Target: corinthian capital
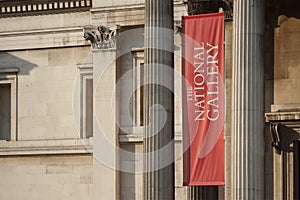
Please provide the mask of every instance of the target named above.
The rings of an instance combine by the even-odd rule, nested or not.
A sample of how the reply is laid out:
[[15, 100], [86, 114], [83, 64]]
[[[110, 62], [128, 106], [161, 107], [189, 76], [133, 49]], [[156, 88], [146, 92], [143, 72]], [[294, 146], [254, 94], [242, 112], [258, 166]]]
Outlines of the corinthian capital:
[[115, 48], [116, 44], [116, 42], [117, 28], [113, 29], [108, 28], [104, 26], [92, 27], [94, 26], [87, 26], [85, 27], [84, 28], [84, 36], [85, 40], [89, 40], [91, 43], [93, 49], [104, 49]]

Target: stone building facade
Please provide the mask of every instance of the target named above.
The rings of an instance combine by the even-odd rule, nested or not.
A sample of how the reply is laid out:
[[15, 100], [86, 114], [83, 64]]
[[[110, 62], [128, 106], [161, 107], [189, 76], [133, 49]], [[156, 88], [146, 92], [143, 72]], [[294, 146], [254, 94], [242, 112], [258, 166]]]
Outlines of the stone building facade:
[[[2, 0], [0, 4], [0, 186], [0, 199], [39, 199], [109, 199], [136, 200], [143, 199], [143, 158], [143, 103], [145, 96], [142, 88], [138, 88], [143, 82], [145, 4], [143, 0], [111, 1], [96, 0], [14, 1]], [[182, 187], [182, 178], [181, 78], [175, 75], [175, 115], [174, 119], [175, 163], [175, 199], [299, 199], [299, 144], [297, 135], [300, 129], [300, 68], [300, 25], [299, 6], [297, 0], [285, 1], [258, 0], [210, 1], [186, 1], [174, 0], [174, 38], [175, 42], [174, 63], [175, 74], [181, 74], [181, 16], [192, 14], [223, 11], [226, 13], [225, 30], [225, 54], [226, 76], [225, 167], [226, 181], [224, 187]], [[252, 105], [262, 109], [258, 118], [250, 112], [243, 112], [241, 119], [237, 119], [236, 111], [238, 102], [253, 102]], [[243, 171], [244, 163], [254, 158], [255, 166], [247, 171]], [[250, 145], [256, 146], [243, 155], [237, 155], [235, 151], [242, 152]], [[241, 91], [256, 95], [257, 99], [246, 96]], [[249, 141], [240, 136], [249, 134]], [[240, 80], [245, 83], [250, 83], [242, 88]], [[253, 66], [258, 70], [246, 71]], [[122, 84], [123, 78], [128, 85]]]

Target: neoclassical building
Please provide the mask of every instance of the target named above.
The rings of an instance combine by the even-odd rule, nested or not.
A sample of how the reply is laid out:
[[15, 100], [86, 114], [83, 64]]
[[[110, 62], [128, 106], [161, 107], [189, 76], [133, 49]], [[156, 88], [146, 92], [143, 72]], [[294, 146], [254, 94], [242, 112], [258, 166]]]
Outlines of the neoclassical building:
[[[173, 199], [183, 200], [202, 199], [299, 199], [300, 169], [299, 153], [300, 109], [300, 5], [297, 0], [280, 1], [262, 0], [197, 0], [193, 1], [141, 0], [114, 1], [92, 0], [37, 0], [33, 1], [25, 0], [16, 1], [2, 0], [0, 4], [0, 184], [0, 200], [19, 199], [37, 200], [62, 199], [106, 199], [110, 200]], [[188, 187], [183, 185], [181, 80], [182, 60], [182, 16], [208, 13], [225, 12], [225, 88], [226, 92], [225, 143], [225, 186]], [[170, 155], [170, 164], [162, 174], [145, 173], [145, 164], [156, 161], [143, 155], [162, 146], [154, 146], [145, 136], [148, 106], [155, 103], [153, 96], [156, 92], [161, 98], [162, 105], [171, 105], [167, 114], [170, 120], [165, 131], [170, 134], [170, 138], [158, 138], [163, 143], [169, 140], [175, 145]], [[169, 83], [174, 83], [173, 96], [166, 92], [146, 88], [144, 84], [158, 74], [144, 71], [144, 65], [156, 59], [165, 58], [166, 65], [173, 67], [174, 77], [163, 77]], [[154, 24], [165, 16], [172, 17], [158, 25], [168, 29], [165, 33], [171, 35], [174, 41], [159, 40], [162, 36], [157, 32], [145, 31], [145, 27]], [[144, 47], [152, 43], [145, 36], [161, 42], [167, 49], [172, 43], [173, 55], [154, 52]], [[146, 136], [152, 132], [146, 130]], [[165, 189], [170, 192], [160, 192]], [[164, 193], [163, 199], [159, 193]]]

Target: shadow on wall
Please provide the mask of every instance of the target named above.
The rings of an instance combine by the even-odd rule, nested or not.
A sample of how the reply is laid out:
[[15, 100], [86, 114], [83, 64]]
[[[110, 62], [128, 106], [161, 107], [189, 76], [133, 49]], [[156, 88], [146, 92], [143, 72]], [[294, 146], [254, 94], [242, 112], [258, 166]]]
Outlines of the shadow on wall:
[[15, 56], [8, 53], [2, 52], [0, 52], [0, 69], [9, 68], [19, 68], [20, 71], [19, 71], [18, 75], [29, 75], [30, 71], [34, 68], [38, 66], [37, 65]]

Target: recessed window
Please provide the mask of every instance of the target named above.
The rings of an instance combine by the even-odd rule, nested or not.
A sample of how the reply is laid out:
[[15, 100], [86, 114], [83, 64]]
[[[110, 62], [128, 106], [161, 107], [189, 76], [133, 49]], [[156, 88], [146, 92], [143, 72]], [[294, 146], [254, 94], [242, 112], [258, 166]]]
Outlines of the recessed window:
[[16, 85], [17, 81], [17, 72], [20, 70], [16, 68], [10, 68], [8, 69], [0, 69], [0, 140], [4, 140], [8, 141], [12, 140], [16, 140], [17, 135], [16, 132], [16, 122], [17, 108], [16, 104], [17, 94], [17, 89]]
[[80, 132], [81, 138], [88, 138], [93, 137], [93, 76], [92, 67], [90, 66], [81, 66], [79, 70], [80, 70]]
[[11, 131], [11, 84], [0, 84], [0, 140], [5, 140], [9, 141], [11, 139], [10, 135]]
[[83, 118], [84, 122], [82, 123], [83, 125], [83, 137], [88, 138], [93, 136], [93, 79], [91, 78], [87, 78], [83, 81], [86, 82], [82, 85], [84, 86], [83, 91], [83, 98], [82, 96], [83, 102], [83, 108], [82, 110], [83, 114]]
[[135, 90], [133, 97], [133, 113], [134, 125], [137, 126], [143, 126], [143, 107], [144, 85], [143, 87], [144, 81], [144, 54], [143, 50], [139, 49], [135, 50], [132, 51], [132, 52], [134, 56], [133, 65], [133, 73], [134, 81], [133, 86]]

